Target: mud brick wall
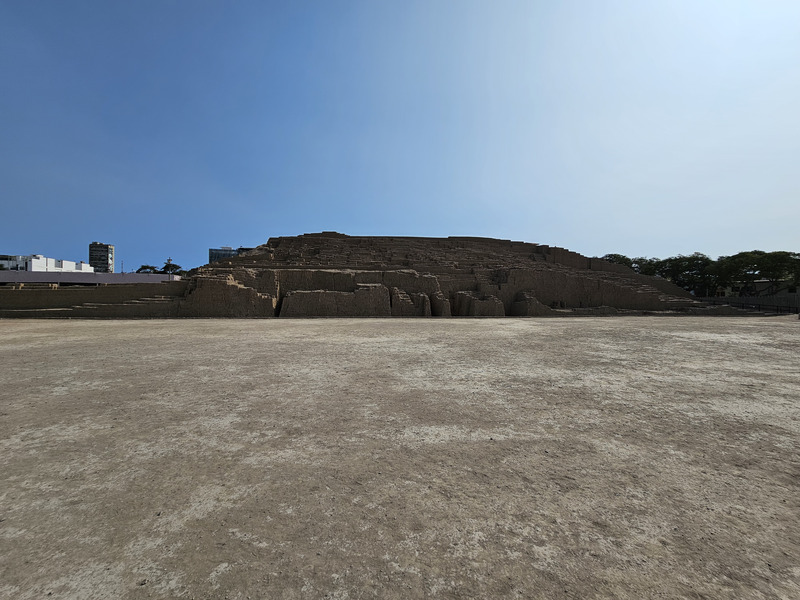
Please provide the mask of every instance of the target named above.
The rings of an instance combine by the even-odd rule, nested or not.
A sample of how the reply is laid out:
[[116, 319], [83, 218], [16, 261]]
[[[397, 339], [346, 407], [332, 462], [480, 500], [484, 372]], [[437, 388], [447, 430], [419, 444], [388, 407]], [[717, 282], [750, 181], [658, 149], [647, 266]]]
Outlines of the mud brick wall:
[[183, 295], [188, 285], [188, 280], [159, 283], [127, 284], [85, 287], [60, 287], [56, 289], [22, 289], [16, 290], [0, 288], [0, 309], [68, 308], [86, 303], [103, 303], [114, 304], [145, 297], [168, 296], [176, 297]]
[[389, 291], [384, 285], [367, 285], [360, 287], [352, 292], [321, 290], [299, 290], [290, 292], [280, 301], [280, 317], [387, 317], [392, 315], [390, 302]]
[[241, 318], [264, 317], [275, 317], [276, 299], [267, 294], [262, 294], [253, 289], [237, 283], [232, 279], [223, 279], [199, 278], [194, 281], [186, 297], [180, 304], [178, 316], [185, 317], [237, 317]]

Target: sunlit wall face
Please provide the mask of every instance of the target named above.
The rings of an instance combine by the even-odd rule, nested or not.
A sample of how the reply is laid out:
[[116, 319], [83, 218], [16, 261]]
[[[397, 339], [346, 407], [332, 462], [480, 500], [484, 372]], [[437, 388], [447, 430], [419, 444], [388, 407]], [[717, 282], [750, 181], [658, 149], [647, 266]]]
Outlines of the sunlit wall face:
[[[3, 3], [0, 7], [0, 128], [0, 176], [8, 199], [0, 229], [5, 253], [37, 253], [81, 260], [91, 239], [109, 240], [129, 265], [161, 264], [168, 255], [186, 267], [204, 263], [208, 247], [258, 245], [271, 236], [333, 229], [353, 234], [486, 235], [566, 246], [583, 253], [664, 256], [699, 251], [715, 256], [752, 248], [796, 250], [800, 184], [796, 167], [800, 135], [800, 2], [467, 2], [454, 0], [437, 2], [237, 3], [234, 7], [211, 3]], [[58, 222], [40, 217], [57, 211]]]

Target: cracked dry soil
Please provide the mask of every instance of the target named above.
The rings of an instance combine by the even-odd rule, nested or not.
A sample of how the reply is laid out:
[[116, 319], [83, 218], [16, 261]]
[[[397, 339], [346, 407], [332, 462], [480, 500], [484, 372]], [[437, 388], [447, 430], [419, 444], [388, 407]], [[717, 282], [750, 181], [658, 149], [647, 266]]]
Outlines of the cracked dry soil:
[[0, 598], [50, 598], [800, 598], [800, 323], [795, 317], [705, 318], [628, 317], [583, 319], [426, 320], [403, 319], [98, 321], [0, 321]]

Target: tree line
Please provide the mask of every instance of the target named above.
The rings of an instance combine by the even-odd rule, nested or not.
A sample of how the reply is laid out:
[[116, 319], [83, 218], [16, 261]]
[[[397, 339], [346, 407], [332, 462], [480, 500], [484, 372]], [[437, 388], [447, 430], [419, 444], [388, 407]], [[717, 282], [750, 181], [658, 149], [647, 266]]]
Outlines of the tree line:
[[[663, 259], [642, 257], [630, 258], [621, 254], [607, 254], [601, 258], [610, 262], [624, 265], [643, 275], [658, 276], [668, 279], [680, 287], [698, 296], [715, 296], [720, 288], [736, 287], [738, 295], [766, 295], [773, 294], [785, 287], [796, 288], [800, 282], [800, 253], [782, 251], [770, 252], [752, 250], [729, 256], [721, 256], [715, 260], [704, 254], [697, 252], [687, 256], [680, 255]], [[767, 281], [766, 285], [756, 286], [755, 281]]]
[[141, 265], [136, 271], [136, 273], [161, 274], [168, 274], [185, 275], [186, 271], [179, 265], [173, 262], [171, 258], [168, 258], [165, 262], [163, 267], [159, 268], [152, 265]]

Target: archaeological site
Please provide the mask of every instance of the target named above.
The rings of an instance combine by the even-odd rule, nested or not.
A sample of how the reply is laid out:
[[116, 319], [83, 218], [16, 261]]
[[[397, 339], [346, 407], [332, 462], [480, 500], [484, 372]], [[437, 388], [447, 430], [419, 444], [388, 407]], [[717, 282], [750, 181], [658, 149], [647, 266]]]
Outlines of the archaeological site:
[[125, 284], [90, 287], [0, 288], [0, 317], [70, 318], [279, 317], [471, 317], [596, 315], [655, 313], [715, 314], [730, 308], [707, 306], [665, 279], [641, 275], [624, 266], [550, 246], [488, 238], [359, 237], [330, 232], [273, 238], [252, 251], [195, 269], [184, 280], [150, 284]]

